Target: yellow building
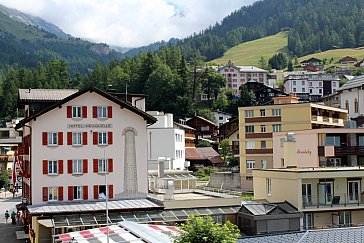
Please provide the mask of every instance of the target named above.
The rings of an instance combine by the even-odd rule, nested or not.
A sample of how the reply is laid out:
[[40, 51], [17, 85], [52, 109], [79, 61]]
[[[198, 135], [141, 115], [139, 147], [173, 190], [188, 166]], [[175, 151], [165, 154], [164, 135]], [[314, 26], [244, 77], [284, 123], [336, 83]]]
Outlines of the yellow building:
[[330, 107], [313, 103], [297, 103], [295, 97], [288, 98], [276, 97], [274, 105], [262, 106], [239, 107], [239, 132], [240, 168], [242, 189], [249, 191], [253, 189], [253, 178], [251, 172], [252, 168], [260, 168], [265, 169], [273, 168], [273, 132], [284, 132], [298, 130], [302, 130], [322, 128], [331, 128], [344, 127], [344, 123], [347, 119], [347, 111], [342, 109]]
[[302, 229], [323, 228], [364, 225], [364, 168], [358, 167], [317, 167], [315, 168], [299, 168], [265, 169], [267, 170], [257, 169], [253, 170], [254, 184], [254, 198], [257, 200], [262, 199], [272, 203], [276, 202], [287, 201], [297, 208], [304, 216], [301, 222]]

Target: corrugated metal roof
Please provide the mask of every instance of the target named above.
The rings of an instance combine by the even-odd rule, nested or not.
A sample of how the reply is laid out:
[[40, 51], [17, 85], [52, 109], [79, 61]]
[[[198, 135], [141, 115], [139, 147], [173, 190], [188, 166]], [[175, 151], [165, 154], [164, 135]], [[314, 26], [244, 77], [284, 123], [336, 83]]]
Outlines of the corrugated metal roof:
[[29, 100], [36, 101], [57, 101], [62, 100], [67, 97], [79, 91], [75, 89], [19, 89], [19, 100], [22, 101], [31, 101]]
[[[78, 202], [56, 203], [49, 203], [45, 205], [32, 205], [28, 206], [28, 211], [29, 209], [30, 214], [53, 213], [81, 212], [85, 212], [90, 211], [90, 212], [97, 211], [101, 211], [106, 210], [106, 205], [105, 201], [80, 201]], [[115, 210], [132, 209], [139, 210], [137, 209], [156, 208], [161, 208], [162, 206], [155, 203], [147, 199], [130, 199], [126, 200], [116, 200], [108, 201], [108, 206], [109, 210]]]
[[357, 76], [354, 78], [350, 80], [342, 86], [341, 87], [337, 89], [337, 91], [341, 91], [349, 89], [358, 87], [362, 87], [362, 86], [364, 83], [364, 75], [360, 75], [362, 76]]

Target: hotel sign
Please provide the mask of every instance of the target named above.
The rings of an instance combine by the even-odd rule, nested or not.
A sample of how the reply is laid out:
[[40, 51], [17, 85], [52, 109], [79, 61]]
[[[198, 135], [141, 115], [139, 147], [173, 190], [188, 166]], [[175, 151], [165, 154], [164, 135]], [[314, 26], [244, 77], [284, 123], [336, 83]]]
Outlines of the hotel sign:
[[112, 128], [112, 124], [67, 124], [67, 128], [71, 129], [74, 128]]

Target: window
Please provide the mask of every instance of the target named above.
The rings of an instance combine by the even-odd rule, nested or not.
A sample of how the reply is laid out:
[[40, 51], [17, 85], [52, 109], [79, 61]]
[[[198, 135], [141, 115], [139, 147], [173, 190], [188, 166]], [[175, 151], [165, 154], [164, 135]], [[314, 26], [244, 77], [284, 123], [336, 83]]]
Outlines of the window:
[[319, 89], [319, 93], [322, 94], [322, 89]]
[[76, 133], [72, 133], [72, 145], [82, 145], [82, 133], [80, 132], [74, 132]]
[[252, 110], [245, 110], [245, 117], [254, 117], [254, 111]]
[[105, 159], [99, 159], [98, 162], [98, 173], [106, 173], [107, 171], [107, 160]]
[[182, 158], [183, 154], [183, 151], [181, 150], [177, 150], [175, 151], [176, 157], [176, 159]]
[[348, 110], [349, 113], [349, 103], [347, 99], [345, 102], [345, 109]]
[[58, 199], [58, 188], [56, 187], [49, 187], [48, 190], [48, 201], [57, 201]]
[[260, 128], [262, 129], [260, 129], [262, 133], [265, 133], [266, 131], [266, 125], [261, 125]]
[[267, 141], [261, 141], [261, 148], [264, 149], [267, 147], [266, 142]]
[[272, 124], [273, 132], [280, 132], [281, 130], [281, 124], [274, 124], [273, 126]]
[[322, 82], [319, 82], [319, 87], [322, 87]]
[[251, 169], [255, 168], [255, 161], [253, 160], [247, 160], [246, 163], [247, 169]]
[[255, 147], [255, 141], [251, 140], [247, 140], [249, 141], [246, 141], [246, 149], [254, 149]]
[[72, 109], [72, 118], [81, 118], [82, 116], [82, 107], [80, 106], [73, 106]]
[[254, 133], [254, 126], [252, 125], [247, 125], [249, 126], [245, 126], [245, 132], [248, 133]]
[[336, 82], [331, 83], [334, 84], [331, 86], [336, 87]]
[[52, 160], [48, 161], [48, 174], [58, 174], [58, 161], [50, 161]]
[[99, 199], [106, 199], [106, 186], [104, 185], [100, 185], [98, 188], [99, 195]]
[[267, 178], [267, 195], [270, 196], [272, 192], [272, 182], [270, 178]]
[[357, 113], [358, 113], [358, 101], [355, 97], [354, 102], [354, 112]]
[[359, 136], [358, 139], [359, 141], [358, 142], [359, 146], [364, 146], [364, 136]]
[[309, 89], [309, 93], [312, 94], [312, 89]]
[[351, 212], [349, 211], [339, 211], [339, 225], [342, 226], [352, 226], [351, 223]]
[[296, 88], [293, 88], [293, 92], [296, 92]]
[[340, 136], [327, 136], [326, 139], [326, 145], [329, 146], [335, 146], [340, 147]]
[[281, 116], [281, 109], [272, 109], [272, 116]]
[[105, 118], [109, 117], [107, 115], [107, 107], [105, 106], [100, 106], [98, 107], [97, 108], [97, 117], [100, 118]]
[[58, 134], [55, 132], [49, 132], [48, 135], [48, 145], [57, 145], [58, 143]]
[[293, 81], [293, 85], [296, 85], [296, 81]]
[[81, 186], [74, 186], [73, 189], [73, 200], [79, 200], [83, 199], [83, 195], [82, 197], [83, 191], [83, 187]]
[[82, 160], [73, 160], [72, 163], [72, 173], [74, 174], [78, 174], [83, 173], [83, 171]]
[[305, 81], [300, 82], [303, 84], [301, 85], [305, 85]]
[[260, 112], [260, 116], [265, 116], [265, 109], [261, 109]]
[[312, 87], [312, 82], [309, 82], [309, 87]]
[[304, 213], [303, 222], [303, 226], [305, 230], [307, 230], [312, 229], [314, 225], [313, 222], [313, 214], [311, 213]]
[[304, 87], [303, 89], [302, 87], [302, 92], [305, 93], [306, 92]]
[[262, 168], [262, 169], [266, 169], [267, 163], [267, 161], [265, 160], [261, 160]]
[[105, 145], [109, 144], [107, 142], [107, 133], [105, 132], [99, 132], [98, 135], [98, 144], [101, 145]]
[[205, 127], [201, 127], [201, 131], [209, 131], [210, 130], [209, 126], [203, 126]]
[[223, 117], [221, 116], [220, 115], [219, 120], [223, 120]]

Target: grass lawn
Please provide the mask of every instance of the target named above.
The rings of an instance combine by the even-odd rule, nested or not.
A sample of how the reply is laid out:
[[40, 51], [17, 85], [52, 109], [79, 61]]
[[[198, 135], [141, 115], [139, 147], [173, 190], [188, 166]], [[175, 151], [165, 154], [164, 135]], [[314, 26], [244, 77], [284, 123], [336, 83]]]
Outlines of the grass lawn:
[[231, 48], [225, 53], [223, 57], [210, 61], [213, 63], [224, 65], [230, 60], [236, 65], [249, 65], [258, 66], [258, 62], [262, 56], [267, 62], [274, 54], [279, 52], [288, 53], [287, 45], [288, 43], [288, 32], [281, 32], [275, 35], [266, 37], [256, 40], [243, 43]]

